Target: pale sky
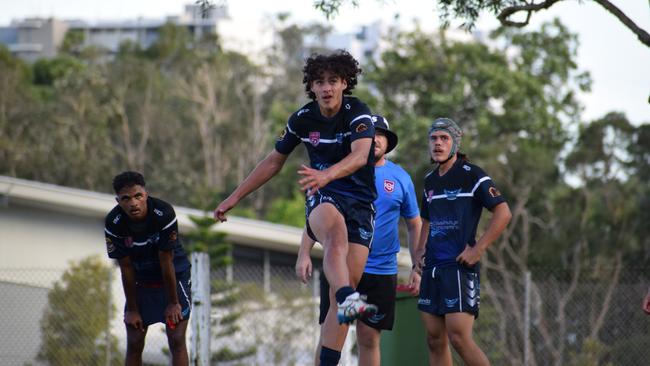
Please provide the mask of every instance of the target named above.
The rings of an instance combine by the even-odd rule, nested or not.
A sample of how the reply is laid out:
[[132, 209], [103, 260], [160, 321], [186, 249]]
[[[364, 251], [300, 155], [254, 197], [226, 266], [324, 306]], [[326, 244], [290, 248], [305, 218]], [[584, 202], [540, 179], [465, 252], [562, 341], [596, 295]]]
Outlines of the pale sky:
[[[588, 120], [598, 118], [610, 111], [623, 111], [634, 124], [650, 123], [650, 49], [637, 40], [635, 35], [621, 24], [615, 17], [591, 1], [578, 2], [569, 0], [557, 3], [549, 10], [533, 15], [531, 29], [538, 26], [542, 21], [558, 17], [575, 33], [579, 35], [578, 65], [580, 69], [590, 71], [593, 81], [592, 92], [579, 96], [585, 107], [583, 116]], [[159, 18], [169, 15], [179, 15], [183, 10], [183, 5], [194, 1], [184, 0], [0, 0], [0, 26], [6, 26], [14, 19], [37, 16], [65, 19], [82, 19], [90, 21], [143, 18]], [[264, 20], [279, 12], [291, 12], [292, 20], [299, 23], [319, 22], [326, 23], [325, 17], [314, 9], [312, 0], [229, 0], [228, 4], [231, 20], [219, 28], [227, 39], [237, 37], [240, 43], [253, 45], [269, 33], [265, 28]], [[369, 24], [378, 19], [382, 19], [388, 23], [392, 22], [394, 14], [399, 12], [401, 27], [410, 28], [416, 18], [424, 29], [432, 30], [439, 24], [435, 0], [359, 0], [360, 7], [345, 6], [330, 24], [339, 32], [355, 31], [360, 25]], [[641, 27], [650, 32], [650, 8], [647, 0], [613, 0], [616, 4]], [[477, 29], [486, 32], [496, 27], [497, 21], [486, 13], [479, 22]]]

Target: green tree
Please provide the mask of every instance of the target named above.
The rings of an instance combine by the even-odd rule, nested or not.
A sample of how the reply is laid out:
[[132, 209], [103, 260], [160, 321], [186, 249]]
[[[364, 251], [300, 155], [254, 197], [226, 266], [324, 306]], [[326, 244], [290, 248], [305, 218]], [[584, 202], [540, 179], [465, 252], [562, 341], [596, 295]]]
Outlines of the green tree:
[[115, 307], [111, 300], [112, 270], [96, 257], [90, 257], [74, 264], [64, 273], [60, 281], [56, 282], [48, 294], [48, 304], [41, 321], [41, 347], [38, 356], [40, 360], [52, 365], [92, 365], [107, 364], [108, 358], [111, 365], [121, 365], [123, 358], [117, 348], [117, 340], [110, 332], [110, 320], [115, 316]]
[[[441, 11], [441, 18], [447, 25], [450, 18], [462, 19], [465, 27], [472, 28], [480, 15], [484, 12], [492, 13], [500, 22], [502, 26], [513, 27], [523, 27], [529, 24], [530, 19], [534, 13], [545, 10], [556, 4], [568, 0], [541, 0], [537, 1], [519, 0], [494, 0], [490, 1], [478, 0], [439, 0], [438, 5]], [[615, 17], [626, 27], [636, 35], [640, 42], [650, 48], [650, 34], [638, 25], [618, 7], [612, 2], [608, 0], [592, 0]], [[344, 3], [348, 2], [357, 7], [360, 0], [319, 0], [314, 2], [315, 8], [321, 11], [328, 19], [338, 13], [340, 8]]]

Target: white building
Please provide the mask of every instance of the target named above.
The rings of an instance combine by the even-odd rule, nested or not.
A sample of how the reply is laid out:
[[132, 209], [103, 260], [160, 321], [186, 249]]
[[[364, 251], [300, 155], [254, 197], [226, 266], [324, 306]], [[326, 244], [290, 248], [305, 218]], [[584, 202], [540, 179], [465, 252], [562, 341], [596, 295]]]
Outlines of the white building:
[[80, 32], [83, 36], [83, 46], [95, 46], [111, 53], [117, 52], [121, 44], [128, 41], [136, 44], [143, 48], [147, 48], [157, 40], [161, 28], [168, 23], [187, 29], [189, 33], [197, 39], [207, 34], [216, 34], [218, 20], [228, 18], [227, 9], [224, 5], [209, 10], [204, 17], [198, 5], [186, 5], [183, 14], [162, 19], [145, 19], [106, 21], [93, 23], [80, 20], [67, 20], [32, 18], [14, 21], [8, 27], [0, 27], [0, 43], [5, 44], [13, 54], [31, 63], [40, 58], [48, 58], [56, 56], [68, 31]]

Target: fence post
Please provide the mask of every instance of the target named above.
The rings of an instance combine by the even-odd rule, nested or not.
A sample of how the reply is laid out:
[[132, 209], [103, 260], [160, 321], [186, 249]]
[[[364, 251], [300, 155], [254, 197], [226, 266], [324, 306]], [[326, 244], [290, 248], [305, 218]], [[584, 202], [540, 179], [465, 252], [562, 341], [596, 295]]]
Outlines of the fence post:
[[524, 346], [523, 354], [524, 358], [523, 366], [530, 366], [530, 332], [531, 316], [530, 312], [531, 304], [531, 271], [526, 271], [524, 275], [524, 322], [523, 326]]
[[211, 278], [210, 277], [209, 255], [206, 253], [200, 253], [196, 252], [191, 255], [192, 266], [191, 275], [193, 283], [191, 287], [192, 299], [192, 310], [190, 318], [191, 337], [190, 340], [190, 364], [196, 366], [208, 366], [210, 362], [210, 339], [211, 321], [210, 314], [211, 310], [210, 287]]
[[111, 353], [111, 334], [112, 312], [112, 308], [113, 304], [112, 299], [113, 294], [112, 291], [113, 267], [109, 265], [107, 272], [107, 284], [106, 288], [107, 294], [107, 305], [106, 309], [107, 311], [107, 319], [106, 340], [105, 338], [106, 346], [106, 358], [105, 362], [106, 366], [110, 366], [112, 354]]

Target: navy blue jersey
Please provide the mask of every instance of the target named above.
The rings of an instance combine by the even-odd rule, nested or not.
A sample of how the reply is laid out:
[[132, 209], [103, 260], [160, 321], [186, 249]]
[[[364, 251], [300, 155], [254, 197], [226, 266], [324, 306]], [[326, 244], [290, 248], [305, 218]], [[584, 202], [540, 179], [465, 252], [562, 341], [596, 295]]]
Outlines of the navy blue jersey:
[[456, 258], [464, 249], [466, 244], [473, 246], [476, 242], [476, 231], [483, 208], [491, 209], [500, 203], [505, 201], [491, 179], [482, 169], [477, 166], [458, 159], [447, 173], [440, 177], [437, 169], [425, 176], [424, 193], [421, 203], [421, 217], [429, 222], [429, 234], [426, 245], [425, 262], [425, 269], [456, 263]]
[[288, 155], [294, 150], [296, 146], [303, 142], [309, 155], [311, 168], [324, 170], [342, 160], [351, 153], [351, 142], [361, 138], [373, 138], [372, 146], [369, 151], [366, 165], [350, 175], [333, 181], [326, 186], [320, 189], [324, 194], [330, 192], [367, 202], [372, 202], [376, 197], [376, 191], [374, 181], [374, 136], [375, 132], [370, 110], [364, 103], [353, 97], [343, 96], [341, 110], [334, 116], [330, 118], [322, 116], [317, 102], [310, 102], [291, 115], [283, 132], [276, 142], [275, 148], [280, 154]]
[[118, 259], [129, 256], [135, 269], [136, 280], [143, 281], [158, 281], [163, 279], [159, 260], [159, 251], [174, 251], [174, 257], [173, 262], [176, 273], [182, 273], [190, 268], [190, 264], [178, 237], [178, 230], [177, 219], [173, 207], [168, 203], [156, 198], [151, 197], [147, 198], [147, 218], [142, 222], [133, 222], [119, 205], [115, 206], [105, 218], [105, 236], [108, 254], [110, 258]]

